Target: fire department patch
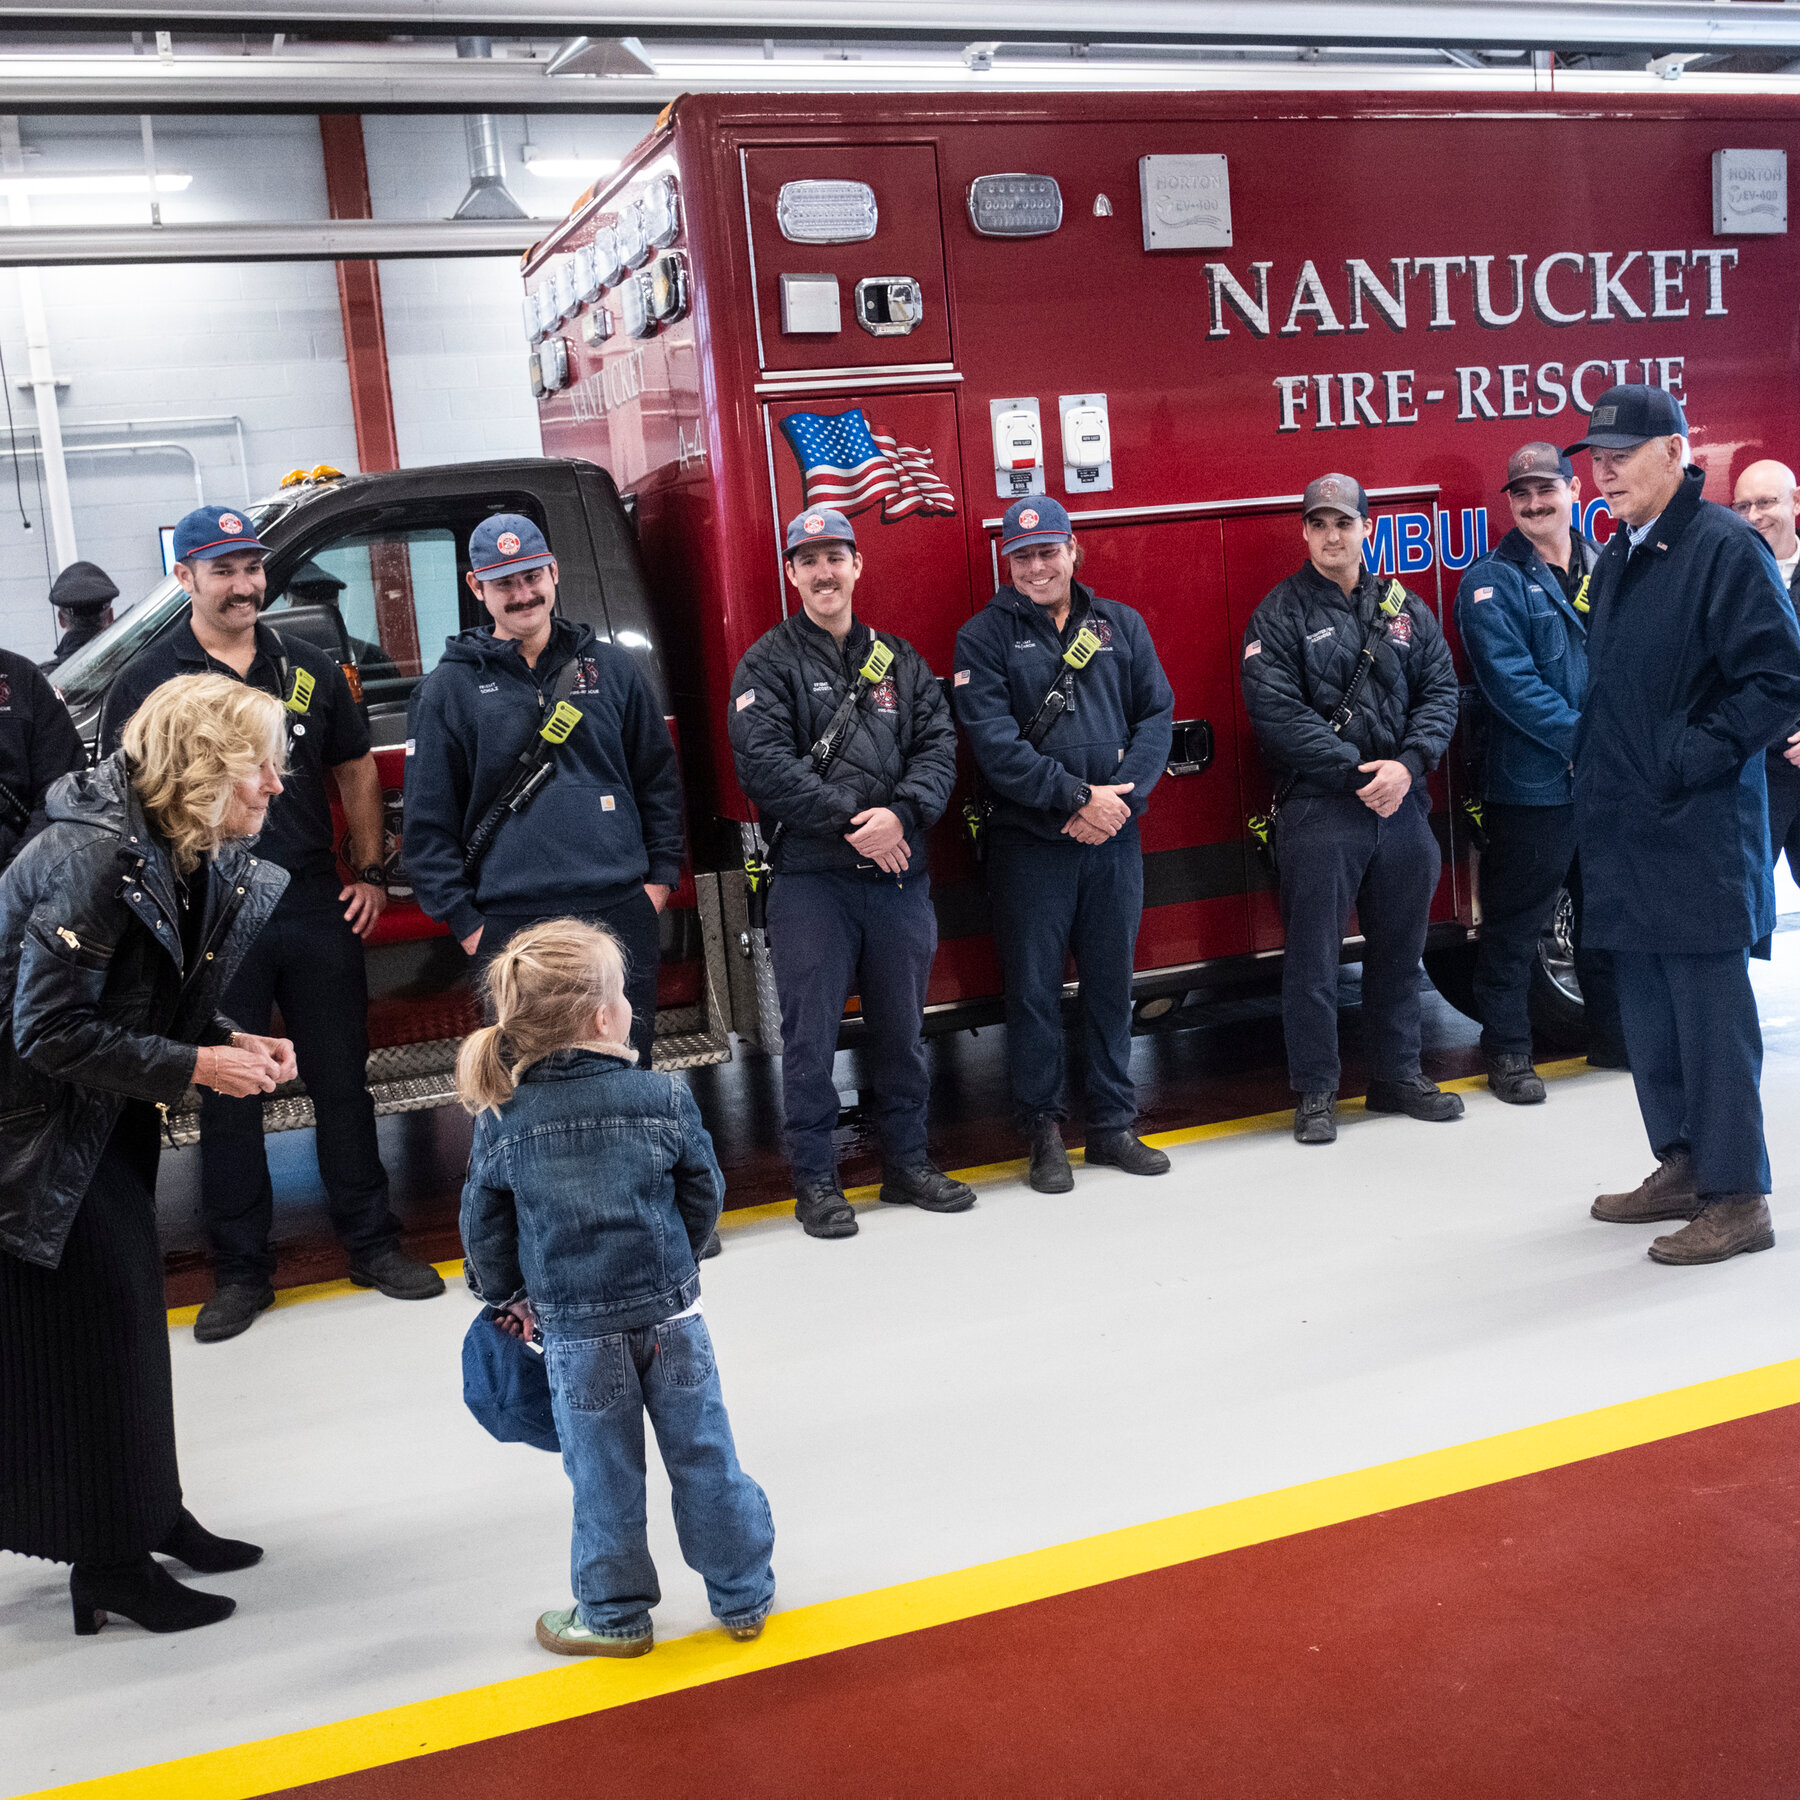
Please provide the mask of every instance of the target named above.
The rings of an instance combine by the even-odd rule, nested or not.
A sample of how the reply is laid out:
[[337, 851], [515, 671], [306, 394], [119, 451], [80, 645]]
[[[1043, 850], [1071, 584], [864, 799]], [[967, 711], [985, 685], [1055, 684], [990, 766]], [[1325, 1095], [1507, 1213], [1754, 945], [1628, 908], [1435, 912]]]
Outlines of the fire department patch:
[[0, 710], [10, 710], [12, 696], [9, 677], [5, 673], [0, 673]]
[[895, 714], [899, 711], [897, 691], [894, 681], [890, 676], [883, 679], [871, 689], [871, 705], [875, 711]]
[[237, 514], [227, 512], [221, 514], [218, 523], [219, 529], [227, 535], [237, 535], [243, 531], [243, 521]]
[[802, 528], [805, 534], [809, 536], [817, 536], [825, 530], [825, 523], [822, 517], [816, 514], [806, 516]]
[[1403, 647], [1408, 646], [1412, 640], [1413, 630], [1410, 617], [1403, 611], [1394, 616], [1389, 624], [1388, 633], [1392, 641]]
[[1027, 530], [1034, 528], [1038, 525], [1040, 516], [1036, 510], [1031, 508], [1025, 508], [1018, 516], [1017, 522], [1020, 527]]
[[580, 658], [577, 676], [571, 691], [571, 696], [590, 695], [600, 691], [600, 676], [596, 658], [585, 656]]
[[1113, 644], [1114, 634], [1110, 621], [1102, 617], [1091, 617], [1087, 624], [1099, 640], [1101, 648], [1108, 648]]
[[500, 534], [496, 540], [496, 547], [502, 556], [511, 556], [516, 554], [521, 546], [521, 540], [517, 534], [509, 531]]

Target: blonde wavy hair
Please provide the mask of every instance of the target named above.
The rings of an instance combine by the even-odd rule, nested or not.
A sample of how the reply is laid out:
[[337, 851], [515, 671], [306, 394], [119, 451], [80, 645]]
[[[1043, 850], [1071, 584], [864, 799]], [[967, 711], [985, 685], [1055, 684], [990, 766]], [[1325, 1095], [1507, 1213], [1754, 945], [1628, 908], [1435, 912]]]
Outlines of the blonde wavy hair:
[[266, 692], [220, 674], [176, 677], [153, 690], [128, 720], [121, 737], [130, 778], [152, 826], [169, 844], [177, 870], [184, 875], [216, 854], [223, 842], [222, 826], [235, 783], [253, 777], [266, 760], [285, 773], [285, 735], [282, 702]]
[[628, 1045], [595, 1038], [597, 1011], [624, 999], [626, 966], [618, 938], [604, 928], [566, 917], [530, 927], [513, 936], [489, 965], [484, 982], [495, 1022], [466, 1037], [456, 1064], [456, 1084], [461, 1105], [472, 1114], [498, 1109], [512, 1098], [521, 1077], [531, 1065], [561, 1049], [583, 1047], [624, 1058], [635, 1066], [637, 1053]]

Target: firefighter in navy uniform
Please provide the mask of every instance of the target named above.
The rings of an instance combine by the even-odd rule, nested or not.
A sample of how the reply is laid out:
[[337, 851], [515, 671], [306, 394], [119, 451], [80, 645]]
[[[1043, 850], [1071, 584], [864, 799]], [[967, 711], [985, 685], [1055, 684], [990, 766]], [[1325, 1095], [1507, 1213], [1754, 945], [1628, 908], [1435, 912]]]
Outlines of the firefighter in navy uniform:
[[1666, 1264], [1712, 1263], [1774, 1245], [1759, 1088], [1762, 1044], [1748, 955], [1775, 925], [1764, 752], [1800, 715], [1800, 628], [1767, 543], [1727, 509], [1703, 499], [1704, 470], [1688, 462], [1687, 422], [1676, 399], [1660, 389], [1629, 383], [1607, 390], [1591, 410], [1588, 435], [1567, 452], [1590, 451], [1596, 485], [1618, 521], [1590, 584], [1589, 693], [1575, 741], [1574, 806], [1592, 939], [1612, 951], [1630, 1067], [1656, 1168], [1634, 1191], [1598, 1196], [1590, 1212], [1606, 1222], [1690, 1221], [1650, 1244], [1649, 1256]]
[[1241, 663], [1245, 706], [1276, 789], [1274, 825], [1285, 941], [1281, 1006], [1291, 1086], [1298, 1095], [1293, 1133], [1301, 1144], [1333, 1143], [1339, 1070], [1337, 999], [1342, 940], [1354, 907], [1364, 936], [1362, 1010], [1369, 1067], [1366, 1108], [1436, 1122], [1460, 1118], [1462, 1100], [1437, 1088], [1420, 1071], [1420, 963], [1442, 857], [1429, 823], [1425, 776], [1442, 758], [1457, 722], [1459, 693], [1451, 657], [1435, 616], [1422, 601], [1367, 569], [1362, 550], [1372, 531], [1364, 489], [1350, 476], [1330, 473], [1309, 483], [1303, 497], [1303, 532], [1309, 561], [1264, 597], [1246, 627]]
[[10, 650], [0, 649], [0, 871], [8, 866], [25, 841], [44, 827], [44, 795], [56, 778], [85, 766], [85, 751], [65, 705], [36, 664]]
[[989, 884], [1005, 984], [1008, 1065], [1014, 1101], [1030, 1143], [1029, 1183], [1039, 1192], [1067, 1192], [1074, 1183], [1060, 1131], [1065, 1105], [1062, 999], [1065, 963], [1072, 952], [1077, 969], [1086, 1061], [1086, 1162], [1150, 1176], [1168, 1171], [1169, 1158], [1135, 1136], [1136, 1094], [1129, 1072], [1133, 954], [1142, 911], [1143, 861], [1137, 822], [1169, 758], [1174, 699], [1141, 615], [1074, 580], [1080, 557], [1067, 512], [1054, 498], [1031, 496], [1011, 504], [1004, 517], [999, 546], [1010, 580], [957, 635], [952, 700], [993, 802], [987, 827]]
[[[1796, 478], [1793, 470], [1778, 461], [1762, 460], [1745, 467], [1734, 487], [1733, 510], [1760, 533], [1776, 559], [1779, 575], [1792, 603], [1800, 609], [1800, 534], [1796, 528]], [[1800, 728], [1782, 731], [1765, 755], [1765, 775], [1768, 789], [1771, 845], [1775, 858], [1786, 852], [1790, 875], [1800, 881]]]
[[920, 1028], [938, 932], [926, 865], [926, 834], [946, 809], [955, 780], [955, 730], [942, 691], [925, 662], [906, 640], [873, 631], [853, 614], [853, 593], [863, 565], [849, 520], [831, 509], [808, 509], [786, 528], [784, 569], [803, 606], [750, 647], [733, 676], [728, 723], [738, 778], [774, 840], [766, 929], [781, 1002], [785, 1136], [802, 1228], [814, 1238], [849, 1238], [859, 1228], [838, 1179], [834, 1138], [840, 1100], [831, 1075], [844, 1006], [852, 991], [860, 996], [874, 1116], [885, 1157], [880, 1200], [950, 1214], [974, 1205], [974, 1190], [939, 1171], [927, 1157], [928, 1072]]
[[112, 621], [112, 603], [118, 596], [118, 589], [106, 572], [93, 562], [77, 560], [61, 572], [50, 589], [49, 598], [62, 634], [45, 669], [50, 673], [78, 649], [99, 635]]
[[[429, 1299], [445, 1287], [435, 1268], [403, 1255], [378, 1146], [373, 1102], [366, 1085], [368, 996], [363, 944], [386, 905], [382, 796], [368, 728], [341, 666], [324, 650], [298, 638], [284, 640], [258, 618], [266, 594], [265, 549], [240, 513], [210, 506], [190, 512], [174, 528], [175, 575], [191, 597], [188, 616], [133, 657], [108, 691], [101, 726], [102, 755], [115, 751], [126, 721], [149, 692], [176, 676], [206, 672], [230, 675], [282, 698], [289, 718], [285, 791], [271, 804], [257, 853], [291, 874], [282, 899], [225, 993], [223, 1010], [251, 1033], [267, 1033], [273, 1008], [279, 1005], [316, 1117], [315, 1143], [333, 1229], [349, 1253], [351, 1281], [398, 1299]], [[260, 1098], [238, 1099], [207, 1092], [201, 1108], [201, 1200], [215, 1265], [215, 1291], [194, 1322], [197, 1340], [214, 1343], [240, 1334], [273, 1299], [273, 1201]], [[358, 874], [346, 886], [338, 876], [326, 776], [328, 769], [346, 816]]]
[[1587, 592], [1600, 547], [1571, 526], [1581, 487], [1568, 460], [1554, 445], [1526, 443], [1508, 459], [1504, 488], [1515, 523], [1496, 547], [1471, 565], [1460, 583], [1454, 616], [1483, 702], [1485, 729], [1481, 763], [1483, 844], [1480, 867], [1481, 932], [1474, 986], [1490, 1089], [1507, 1104], [1541, 1104], [1548, 1090], [1533, 1066], [1529, 995], [1541, 939], [1566, 884], [1574, 905], [1573, 935], [1576, 969], [1589, 1027], [1589, 1062], [1622, 1069], [1626, 1063], [1609, 956], [1585, 945], [1572, 796], [1572, 745], [1587, 686]]

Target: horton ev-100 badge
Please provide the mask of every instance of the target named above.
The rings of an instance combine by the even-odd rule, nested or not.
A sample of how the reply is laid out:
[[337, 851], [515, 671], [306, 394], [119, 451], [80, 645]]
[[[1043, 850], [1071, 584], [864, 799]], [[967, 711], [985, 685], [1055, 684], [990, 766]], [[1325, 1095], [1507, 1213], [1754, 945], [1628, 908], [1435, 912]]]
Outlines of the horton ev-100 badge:
[[955, 515], [956, 498], [935, 469], [932, 450], [899, 443], [893, 436], [875, 432], [860, 407], [833, 416], [799, 411], [781, 420], [781, 428], [800, 465], [805, 485], [805, 506], [829, 507], [849, 516], [879, 503], [883, 522], [915, 515]]

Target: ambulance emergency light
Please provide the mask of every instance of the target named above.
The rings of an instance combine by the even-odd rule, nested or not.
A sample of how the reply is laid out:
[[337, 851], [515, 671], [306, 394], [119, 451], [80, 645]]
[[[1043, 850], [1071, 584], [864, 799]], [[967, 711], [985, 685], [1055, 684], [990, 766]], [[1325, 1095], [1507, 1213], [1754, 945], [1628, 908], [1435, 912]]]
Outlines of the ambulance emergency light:
[[598, 277], [602, 288], [615, 286], [622, 276], [623, 268], [619, 252], [616, 226], [610, 223], [599, 226], [595, 234], [592, 246]]
[[551, 290], [554, 313], [558, 319], [572, 318], [581, 306], [576, 286], [573, 254], [561, 253], [551, 259]]
[[855, 243], [873, 238], [878, 225], [878, 205], [872, 188], [866, 183], [850, 180], [820, 179], [792, 181], [782, 185], [777, 195], [776, 216], [781, 233], [790, 242], [813, 244]]
[[668, 247], [679, 233], [679, 203], [673, 178], [665, 175], [653, 179], [647, 186], [639, 202], [649, 245], [658, 248]]
[[577, 247], [573, 253], [574, 285], [579, 301], [584, 304], [591, 304], [599, 299], [603, 286], [595, 246], [591, 243]]
[[1043, 445], [1039, 401], [1034, 397], [990, 400], [990, 415], [997, 496], [1007, 499], [1046, 491], [1043, 469]]
[[649, 253], [650, 245], [647, 222], [641, 203], [635, 202], [621, 212], [616, 228], [617, 245], [622, 266], [630, 270], [639, 265]]
[[1059, 399], [1064, 465], [1065, 490], [1072, 493], [1107, 491], [1113, 488], [1109, 418], [1105, 394], [1060, 395]]

